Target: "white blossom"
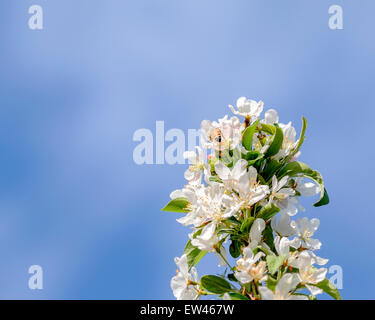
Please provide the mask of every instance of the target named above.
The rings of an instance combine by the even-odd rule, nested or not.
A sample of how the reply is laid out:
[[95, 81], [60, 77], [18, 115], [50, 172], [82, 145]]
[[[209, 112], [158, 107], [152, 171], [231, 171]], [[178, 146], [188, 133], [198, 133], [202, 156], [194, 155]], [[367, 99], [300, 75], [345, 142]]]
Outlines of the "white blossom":
[[175, 257], [175, 262], [179, 269], [176, 275], [171, 280], [171, 286], [173, 293], [177, 300], [193, 300], [197, 299], [199, 295], [198, 292], [198, 286], [191, 283], [199, 282], [199, 279], [197, 271], [195, 267], [192, 267], [190, 273], [188, 269], [188, 264], [187, 257], [184, 253], [180, 258]]
[[238, 110], [235, 110], [233, 106], [229, 104], [229, 107], [234, 114], [237, 115], [243, 116], [243, 117], [251, 119], [249, 123], [252, 123], [257, 120], [260, 114], [263, 110], [264, 103], [261, 101], [257, 102], [253, 100], [249, 99], [245, 97], [240, 97], [237, 101], [236, 105]]
[[314, 261], [308, 252], [304, 251], [297, 258], [295, 263], [295, 267], [299, 269], [299, 276], [301, 280], [301, 284], [306, 286], [306, 287], [314, 296], [323, 292], [324, 291], [315, 285], [324, 280], [326, 276], [327, 270], [326, 268], [320, 268], [318, 269], [313, 266]]
[[215, 171], [222, 181], [225, 187], [231, 191], [233, 189], [237, 191], [238, 191], [238, 184], [241, 177], [246, 174], [247, 170], [246, 168], [247, 166], [247, 161], [243, 159], [239, 159], [233, 167], [232, 169], [228, 168], [222, 161], [219, 161], [215, 163]]
[[289, 180], [289, 176], [284, 176], [279, 182], [275, 174], [272, 178], [272, 187], [269, 201], [270, 203], [274, 202], [281, 209], [281, 213], [286, 213], [291, 216], [295, 215], [298, 211], [295, 205], [294, 198], [295, 192], [291, 187], [286, 186]]
[[251, 250], [244, 250], [244, 257], [238, 260], [236, 269], [235, 276], [241, 284], [245, 284], [254, 281], [258, 283], [260, 282], [266, 281], [267, 277], [266, 262], [264, 261], [259, 261], [261, 257], [265, 254], [259, 251], [255, 256]]
[[319, 219], [314, 218], [310, 220], [308, 218], [304, 217], [304, 218], [296, 220], [297, 221], [292, 221], [291, 226], [295, 229], [296, 233], [296, 234], [300, 239], [302, 241], [301, 245], [308, 249], [315, 250], [320, 249], [321, 245], [321, 243], [318, 239], [314, 239], [312, 238], [315, 232], [318, 228], [320, 222]]
[[249, 167], [247, 173], [243, 174], [240, 178], [237, 185], [237, 190], [239, 194], [239, 202], [241, 202], [241, 206], [251, 206], [260, 201], [266, 198], [269, 193], [270, 193], [268, 185], [264, 185], [260, 184], [257, 178], [257, 170], [253, 167]]
[[294, 235], [295, 235], [296, 231], [291, 225], [291, 220], [289, 215], [285, 213], [281, 213], [279, 218], [276, 214], [271, 220], [271, 226], [274, 232], [280, 236], [288, 237]]
[[201, 234], [194, 237], [193, 235], [189, 235], [191, 239], [191, 244], [199, 249], [204, 251], [218, 253], [219, 262], [219, 266], [226, 266], [227, 253], [224, 247], [221, 245], [219, 243], [222, 238], [215, 233], [216, 225], [212, 223], [205, 226], [202, 230]]
[[288, 273], [284, 274], [277, 284], [274, 292], [268, 288], [264, 286], [260, 287], [259, 288], [260, 293], [263, 300], [307, 300], [308, 298], [304, 296], [300, 295], [293, 295], [292, 292], [300, 282], [300, 277], [296, 274]]
[[196, 185], [200, 185], [202, 181], [202, 176], [204, 171], [209, 169], [207, 164], [205, 162], [205, 157], [204, 152], [198, 145], [196, 148], [196, 152], [192, 151], [185, 151], [183, 155], [185, 159], [189, 160], [191, 164], [184, 174], [185, 179], [190, 183], [188, 184]]
[[206, 120], [202, 121], [201, 126], [201, 131], [203, 135], [201, 143], [206, 148], [211, 148], [220, 151], [220, 150], [233, 149], [239, 145], [242, 137], [242, 133], [243, 127], [241, 123], [237, 117], [231, 117], [229, 120], [227, 115], [223, 118], [218, 120], [218, 122]]

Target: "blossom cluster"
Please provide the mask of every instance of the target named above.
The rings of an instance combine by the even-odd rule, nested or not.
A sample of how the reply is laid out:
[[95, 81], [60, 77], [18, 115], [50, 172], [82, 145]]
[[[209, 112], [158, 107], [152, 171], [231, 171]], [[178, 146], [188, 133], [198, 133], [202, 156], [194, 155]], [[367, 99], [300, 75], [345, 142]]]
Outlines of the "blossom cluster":
[[[263, 118], [260, 117], [264, 107], [264, 103], [242, 97], [237, 100], [237, 108], [229, 106], [235, 116], [223, 118], [212, 122], [204, 119], [201, 124], [201, 141], [194, 151], [185, 152], [184, 157], [188, 159], [190, 164], [184, 175], [188, 183], [183, 188], [172, 192], [170, 201], [162, 210], [184, 213], [177, 221], [185, 226], [191, 226], [192, 231], [182, 256], [174, 259], [179, 269], [171, 281], [171, 287], [176, 299], [198, 299], [203, 295], [217, 295], [220, 299], [241, 300], [271, 300], [275, 299], [288, 300], [316, 299], [316, 296], [324, 291], [336, 299], [341, 297], [334, 285], [326, 278], [327, 269], [322, 267], [329, 261], [316, 255], [315, 251], [321, 247], [321, 242], [314, 237], [320, 223], [318, 219], [294, 218], [298, 211], [305, 211], [299, 202], [300, 196], [312, 196], [320, 194], [316, 207], [327, 204], [329, 200], [321, 174], [296, 159], [300, 156], [300, 148], [305, 138], [306, 122], [304, 117], [301, 133], [298, 139], [295, 129], [290, 122], [286, 124], [280, 123], [277, 111], [273, 109], [266, 111]], [[219, 266], [225, 267], [225, 272], [221, 275], [205, 275], [200, 279], [195, 266], [210, 251], [218, 256]], [[237, 263], [232, 266], [228, 261], [228, 252]]]

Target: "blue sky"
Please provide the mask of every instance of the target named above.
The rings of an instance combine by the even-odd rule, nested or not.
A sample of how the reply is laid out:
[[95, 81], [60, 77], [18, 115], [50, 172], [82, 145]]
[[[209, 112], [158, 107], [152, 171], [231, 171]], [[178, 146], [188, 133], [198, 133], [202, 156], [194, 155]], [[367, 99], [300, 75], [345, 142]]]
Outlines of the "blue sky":
[[[0, 298], [43, 299], [173, 299], [169, 284], [176, 268], [172, 259], [181, 254], [189, 230], [179, 225], [174, 214], [160, 212], [171, 191], [183, 186], [185, 165], [136, 165], [133, 161], [133, 133], [141, 127], [155, 131], [156, 120], [164, 120], [166, 129], [199, 128], [202, 119], [216, 119], [228, 113], [227, 105], [243, 95], [265, 101], [265, 106], [278, 109], [282, 123], [292, 120], [299, 131], [302, 114], [308, 119], [308, 129], [301, 159], [322, 172], [332, 201], [328, 207], [313, 208], [308, 198], [306, 216], [319, 218], [322, 222], [317, 234], [323, 245], [319, 255], [330, 259], [329, 265], [341, 265], [344, 273], [344, 288], [341, 292], [345, 299], [373, 299], [375, 257], [372, 236], [375, 217], [372, 211], [373, 189], [373, 143], [375, 44], [373, 40], [375, 3], [371, 1], [260, 1], [221, 1], [115, 0], [99, 1], [77, 0], [3, 0], [0, 5], [0, 146], [1, 150], [0, 163]], [[37, 3], [44, 8], [44, 30], [35, 32], [28, 28], [28, 7]], [[331, 4], [342, 5], [344, 12], [344, 30], [328, 29], [328, 9]], [[42, 265], [44, 272], [44, 290], [28, 289], [28, 267], [34, 264]], [[212, 258], [197, 269], [201, 275], [209, 271]]]

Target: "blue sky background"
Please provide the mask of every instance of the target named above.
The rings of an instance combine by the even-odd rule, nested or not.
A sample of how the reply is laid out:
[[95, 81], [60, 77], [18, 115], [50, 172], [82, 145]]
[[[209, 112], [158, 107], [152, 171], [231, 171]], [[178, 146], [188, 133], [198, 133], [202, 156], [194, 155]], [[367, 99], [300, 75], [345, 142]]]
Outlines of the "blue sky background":
[[[277, 108], [282, 122], [293, 121], [299, 131], [302, 114], [308, 119], [308, 129], [301, 159], [322, 172], [331, 198], [329, 207], [312, 208], [313, 199], [306, 200], [307, 216], [321, 219], [317, 237], [324, 243], [319, 255], [330, 259], [329, 265], [341, 265], [344, 271], [344, 288], [341, 292], [345, 299], [374, 299], [375, 274], [373, 188], [375, 74], [374, 1], [286, 0], [282, 1], [156, 0], [108, 1], [70, 0], [2, 0], [0, 6], [0, 239], [0, 298], [43, 299], [165, 299], [174, 298], [168, 284], [176, 269], [172, 258], [181, 254], [189, 230], [175, 222], [176, 215], [160, 212], [171, 191], [184, 185], [184, 165], [136, 165], [133, 161], [133, 132], [141, 127], [155, 131], [155, 120], [164, 120], [166, 128], [199, 128], [202, 119], [218, 119], [228, 112], [227, 105], [243, 95], [264, 101], [266, 106]], [[28, 27], [28, 7], [37, 3], [44, 8], [44, 31], [31, 31]], [[328, 7], [333, 4], [342, 4], [344, 12], [344, 31], [328, 29]], [[31, 291], [28, 287], [28, 269], [34, 263], [44, 268], [44, 289]], [[197, 269], [201, 275], [209, 271], [212, 258]]]

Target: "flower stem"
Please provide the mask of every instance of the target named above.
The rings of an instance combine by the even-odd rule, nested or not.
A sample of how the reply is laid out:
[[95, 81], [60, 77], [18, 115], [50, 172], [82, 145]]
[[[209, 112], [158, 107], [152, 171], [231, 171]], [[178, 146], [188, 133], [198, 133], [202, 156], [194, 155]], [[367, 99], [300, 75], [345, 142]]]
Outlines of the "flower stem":
[[227, 260], [221, 253], [219, 250], [218, 252], [217, 252], [224, 261], [226, 263], [233, 273], [235, 272], [234, 267], [231, 266]]

